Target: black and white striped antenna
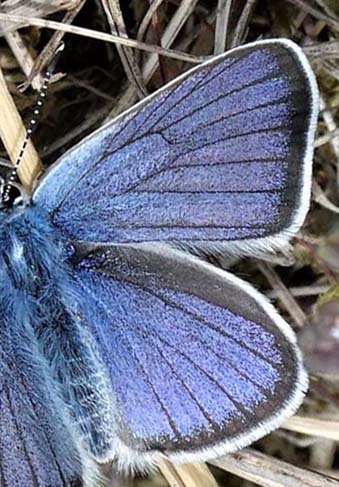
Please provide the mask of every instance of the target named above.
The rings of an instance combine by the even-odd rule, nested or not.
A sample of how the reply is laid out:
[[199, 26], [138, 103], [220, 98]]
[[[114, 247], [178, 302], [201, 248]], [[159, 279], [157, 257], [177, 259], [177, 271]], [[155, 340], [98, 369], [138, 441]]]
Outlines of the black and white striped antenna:
[[46, 93], [53, 73], [60, 54], [64, 49], [64, 43], [61, 43], [55, 52], [52, 60], [46, 70], [42, 86], [38, 94], [38, 96], [26, 133], [22, 146], [11, 172], [4, 186], [2, 194], [2, 201], [7, 204], [10, 199], [10, 191], [14, 184], [17, 174], [18, 168], [22, 160], [27, 145], [35, 130], [40, 117], [42, 108], [46, 97]]

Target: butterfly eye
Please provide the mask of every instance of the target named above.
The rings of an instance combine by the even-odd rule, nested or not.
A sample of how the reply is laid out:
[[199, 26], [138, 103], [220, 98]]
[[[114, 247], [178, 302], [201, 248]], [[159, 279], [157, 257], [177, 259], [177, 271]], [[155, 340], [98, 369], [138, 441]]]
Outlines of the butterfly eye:
[[7, 184], [7, 180], [1, 177], [0, 180], [0, 184], [1, 206], [4, 208], [9, 208], [14, 207], [18, 208], [27, 206], [28, 200], [28, 196], [23, 188], [20, 184], [16, 183], [12, 184], [8, 193], [8, 196], [5, 200], [4, 196], [6, 189]]
[[4, 190], [5, 185], [5, 181], [3, 177], [0, 176], [0, 191], [1, 197], [2, 197]]
[[18, 197], [14, 199], [13, 205], [16, 207], [22, 207], [22, 208], [26, 206], [27, 201], [28, 200], [24, 198], [22, 193], [20, 193]]

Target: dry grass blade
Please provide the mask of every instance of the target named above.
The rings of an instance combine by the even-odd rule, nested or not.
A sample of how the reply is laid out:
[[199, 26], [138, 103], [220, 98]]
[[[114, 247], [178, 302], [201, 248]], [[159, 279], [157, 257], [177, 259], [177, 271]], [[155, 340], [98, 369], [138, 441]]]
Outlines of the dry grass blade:
[[215, 37], [214, 48], [214, 53], [215, 55], [223, 53], [225, 51], [227, 44], [227, 40], [228, 26], [232, 4], [232, 0], [219, 0], [218, 3], [216, 19]]
[[278, 298], [295, 323], [298, 327], [302, 327], [306, 321], [306, 317], [304, 313], [285, 285], [283, 283], [276, 272], [274, 270], [269, 264], [263, 262], [259, 262], [258, 267], [265, 276], [274, 290], [279, 294], [279, 298]]
[[141, 41], [143, 40], [145, 35], [153, 16], [156, 12], [164, 0], [153, 0], [148, 9], [141, 22], [138, 30], [137, 39]]
[[339, 21], [335, 18], [327, 15], [323, 13], [319, 10], [311, 6], [308, 1], [302, 0], [286, 0], [295, 6], [299, 7], [302, 10], [310, 14], [316, 18], [316, 19], [321, 20], [330, 25], [336, 30], [339, 31]]
[[[148, 92], [143, 80], [142, 74], [136, 61], [134, 52], [131, 48], [117, 45], [117, 49], [125, 70], [127, 76], [129, 80], [135, 88], [140, 99], [147, 96]], [[118, 0], [102, 0], [102, 2], [110, 27], [112, 33], [121, 37], [128, 38], [128, 35]]]
[[[177, 9], [170, 21], [161, 38], [161, 45], [167, 48], [172, 45], [178, 34], [196, 6], [198, 0], [184, 0]], [[152, 55], [146, 61], [142, 71], [144, 80], [147, 85], [159, 65], [159, 59], [157, 55]], [[118, 105], [112, 112], [111, 115], [113, 117], [118, 115], [122, 111], [129, 107], [134, 100], [134, 91], [133, 87], [129, 87]]]
[[335, 460], [336, 446], [336, 442], [332, 440], [326, 439], [321, 439], [317, 438], [317, 440], [312, 445], [310, 449], [310, 465], [315, 467], [318, 471], [321, 469], [330, 469]]
[[317, 148], [330, 142], [333, 138], [334, 137], [339, 137], [339, 128], [336, 128], [336, 129], [325, 134], [317, 138], [315, 142], [314, 147]]
[[196, 56], [149, 44], [128, 38], [120, 38], [119, 36], [112, 34], [108, 34], [90, 29], [64, 24], [59, 22], [41, 19], [33, 17], [26, 17], [15, 15], [0, 13], [0, 21], [12, 23], [21, 22], [28, 25], [56, 30], [99, 40], [112, 43], [119, 44], [157, 54], [166, 56], [170, 58], [176, 59], [191, 63], [198, 64], [204, 61], [206, 57]]
[[235, 29], [234, 33], [231, 40], [230, 47], [232, 48], [240, 45], [245, 35], [246, 30], [250, 16], [258, 0], [247, 0]]
[[[61, 31], [56, 31], [45, 47], [34, 62], [29, 73], [25, 72], [27, 76], [27, 80], [22, 87], [22, 90], [26, 90], [31, 82], [33, 86], [35, 77], [42, 78], [39, 74], [50, 62], [56, 50], [60, 44], [65, 34], [65, 33]], [[71, 24], [84, 5], [87, 0], [81, 0], [76, 7], [69, 12], [64, 16], [63, 23], [67, 24]]]
[[339, 135], [335, 135], [338, 127], [336, 122], [330, 110], [328, 110], [324, 99], [320, 96], [320, 108], [322, 113], [323, 119], [328, 130], [332, 135], [329, 142], [336, 158], [337, 170], [337, 183], [339, 187]]
[[337, 5], [337, 10], [336, 13], [334, 8], [333, 8], [335, 4], [335, 0], [333, 1], [333, 5], [331, 5], [331, 0], [315, 0], [315, 1], [325, 12], [327, 14], [330, 16], [334, 17], [339, 13], [338, 6], [338, 2]]
[[[37, 59], [34, 60], [32, 56], [18, 32], [6, 33], [5, 37], [11, 49], [27, 78], [27, 81], [20, 87], [23, 92], [31, 83], [34, 90], [40, 90], [43, 78], [40, 73], [49, 63], [62, 39], [65, 33], [56, 31]], [[76, 7], [66, 14], [63, 20], [63, 23], [71, 23], [84, 5], [86, 0], [82, 0]]]
[[322, 59], [321, 62], [322, 67], [325, 72], [331, 77], [339, 81], [339, 68], [337, 65], [336, 61], [332, 59]]
[[339, 41], [330, 41], [326, 42], [303, 46], [303, 49], [306, 55], [311, 58], [332, 59], [339, 59]]
[[250, 449], [246, 449], [239, 452], [225, 456], [210, 462], [211, 464], [263, 487], [338, 487], [338, 481], [325, 475], [294, 466], [290, 464], [273, 458], [257, 451]]
[[[32, 71], [34, 64], [34, 60], [32, 56], [18, 32], [13, 32], [5, 35], [6, 40], [18, 62], [26, 76], [28, 77]], [[42, 75], [37, 75], [32, 81], [32, 85], [35, 90], [40, 90], [42, 83]]]
[[[44, 17], [53, 13], [63, 10], [76, 8], [77, 4], [79, 0], [29, 0], [18, 1], [16, 0], [8, 0], [1, 3], [1, 11], [5, 13], [23, 16], [29, 16]], [[15, 25], [8, 25], [4, 28], [0, 25], [0, 35], [20, 28], [25, 23], [20, 21]]]
[[337, 214], [339, 214], [339, 207], [338, 207], [331, 202], [326, 196], [321, 188], [318, 183], [314, 180], [312, 183], [312, 193], [314, 201], [315, 201], [320, 205], [329, 210]]
[[170, 487], [219, 487], [205, 463], [198, 463], [175, 465], [166, 460], [162, 460], [159, 465], [160, 470], [168, 482]]
[[[11, 160], [14, 164], [20, 151], [26, 134], [26, 130], [16, 106], [8, 89], [1, 68], [0, 71], [0, 136], [3, 143]], [[18, 170], [18, 175], [26, 191], [30, 192], [33, 184], [37, 176], [42, 170], [42, 165], [31, 141], [29, 141], [23, 156], [22, 161]]]
[[297, 415], [288, 419], [283, 423], [282, 427], [288, 430], [312, 436], [317, 436], [323, 438], [331, 439], [339, 442], [339, 421], [333, 421], [321, 419], [311, 417], [297, 416]]
[[[289, 290], [290, 294], [295, 297], [316, 296], [322, 294], [326, 292], [330, 289], [330, 285], [326, 284], [322, 284], [316, 285], [317, 284], [309, 286], [290, 287]], [[271, 299], [279, 299], [279, 291], [273, 290], [266, 293], [267, 297]]]
[[204, 18], [191, 30], [190, 34], [186, 35], [176, 46], [176, 48], [183, 51], [187, 49], [197, 39], [202, 36], [202, 32], [206, 31], [208, 29], [212, 30], [215, 22], [216, 17], [217, 9], [214, 9], [209, 15]]
[[[193, 11], [196, 5], [198, 0], [183, 0], [169, 23], [162, 37], [161, 41], [161, 45], [167, 48], [172, 45], [173, 42], [176, 38], [182, 27], [185, 23]], [[157, 68], [159, 61], [157, 56], [150, 56], [143, 69], [143, 76], [147, 83]]]

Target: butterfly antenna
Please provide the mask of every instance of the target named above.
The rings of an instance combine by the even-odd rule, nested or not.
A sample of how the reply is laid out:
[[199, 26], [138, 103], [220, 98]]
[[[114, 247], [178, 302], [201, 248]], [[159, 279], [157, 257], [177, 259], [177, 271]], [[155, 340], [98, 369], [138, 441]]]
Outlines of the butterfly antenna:
[[64, 48], [64, 43], [61, 43], [56, 50], [52, 60], [46, 70], [42, 85], [39, 91], [37, 99], [33, 113], [29, 123], [23, 143], [13, 168], [4, 187], [3, 200], [4, 202], [8, 202], [10, 198], [10, 191], [13, 185], [17, 175], [18, 168], [22, 160], [25, 149], [34, 132], [41, 115], [41, 110], [45, 100], [48, 87], [51, 78], [60, 55]]

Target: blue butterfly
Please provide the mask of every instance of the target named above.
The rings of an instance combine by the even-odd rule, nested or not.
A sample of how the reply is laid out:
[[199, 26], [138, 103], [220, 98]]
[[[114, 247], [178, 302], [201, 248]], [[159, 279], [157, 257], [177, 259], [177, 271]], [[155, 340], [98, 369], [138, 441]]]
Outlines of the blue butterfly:
[[120, 470], [146, 470], [162, 455], [179, 462], [201, 461], [242, 448], [276, 428], [299, 407], [307, 387], [307, 378], [293, 331], [259, 292], [238, 278], [201, 260], [198, 253], [219, 251], [240, 256], [278, 248], [299, 230], [309, 207], [312, 152], [318, 105], [317, 87], [312, 71], [300, 48], [288, 40], [270, 40], [249, 44], [217, 57], [184, 74], [90, 136], [60, 158], [38, 184], [28, 204], [5, 205], [1, 211], [0, 300], [3, 323], [0, 330], [0, 440], [0, 482], [3, 487], [56, 487], [76, 485], [77, 478], [89, 486], [96, 473], [96, 462], [112, 461]]

